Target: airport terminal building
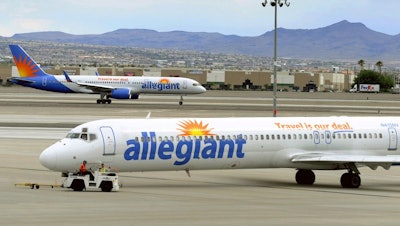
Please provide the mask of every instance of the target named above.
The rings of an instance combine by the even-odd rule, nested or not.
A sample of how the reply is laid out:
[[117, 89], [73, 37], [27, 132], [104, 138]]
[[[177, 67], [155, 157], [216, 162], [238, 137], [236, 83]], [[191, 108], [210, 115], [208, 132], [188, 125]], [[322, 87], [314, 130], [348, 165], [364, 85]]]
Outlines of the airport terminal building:
[[[241, 90], [273, 90], [273, 72], [268, 70], [262, 71], [246, 70], [211, 70], [180, 68], [146, 68], [124, 67], [66, 67], [54, 66], [56, 67], [43, 68], [47, 73], [61, 75], [65, 69], [69, 75], [95, 75], [97, 71], [100, 75], [129, 76], [146, 76], [185, 77], [193, 79], [204, 85], [208, 89]], [[349, 90], [354, 79], [354, 72], [337, 72], [335, 70], [326, 72], [284, 71], [277, 71], [277, 82], [279, 91], [299, 91], [303, 92], [326, 91], [336, 91], [340, 92]], [[18, 71], [15, 66], [2, 66], [0, 69], [0, 75], [4, 85], [7, 78], [13, 76], [18, 76]]]

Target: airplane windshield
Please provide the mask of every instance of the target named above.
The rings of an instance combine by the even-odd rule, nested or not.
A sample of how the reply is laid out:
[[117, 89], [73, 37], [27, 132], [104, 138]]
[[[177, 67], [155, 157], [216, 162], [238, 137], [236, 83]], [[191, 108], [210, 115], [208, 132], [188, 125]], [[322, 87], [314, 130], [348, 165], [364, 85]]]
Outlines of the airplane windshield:
[[66, 137], [67, 138], [75, 139], [80, 137], [80, 133], [68, 133]]
[[92, 141], [96, 139], [97, 138], [95, 134], [81, 133], [72, 133], [72, 132], [67, 134], [66, 138], [75, 139], [81, 139], [87, 141]]

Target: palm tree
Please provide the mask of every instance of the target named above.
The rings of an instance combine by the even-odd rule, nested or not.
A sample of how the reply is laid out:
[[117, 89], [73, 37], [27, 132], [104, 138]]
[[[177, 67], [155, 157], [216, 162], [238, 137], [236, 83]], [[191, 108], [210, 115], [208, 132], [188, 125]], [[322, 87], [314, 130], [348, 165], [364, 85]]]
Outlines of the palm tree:
[[360, 65], [360, 71], [363, 70], [363, 69], [365, 62], [363, 59], [360, 59], [358, 62], [359, 67]]
[[380, 74], [381, 74], [383, 63], [382, 61], [377, 61], [375, 65], [376, 67], [377, 65]]

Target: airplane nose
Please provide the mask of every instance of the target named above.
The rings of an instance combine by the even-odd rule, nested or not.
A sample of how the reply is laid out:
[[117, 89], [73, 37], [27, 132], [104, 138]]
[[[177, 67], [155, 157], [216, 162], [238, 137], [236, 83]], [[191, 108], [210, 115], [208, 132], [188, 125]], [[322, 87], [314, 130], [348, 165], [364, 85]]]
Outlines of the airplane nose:
[[206, 92], [206, 88], [202, 86], [200, 87], [201, 93], [202, 93]]
[[40, 154], [39, 159], [40, 163], [45, 167], [51, 170], [55, 170], [57, 163], [57, 156], [55, 151], [50, 147], [46, 149]]

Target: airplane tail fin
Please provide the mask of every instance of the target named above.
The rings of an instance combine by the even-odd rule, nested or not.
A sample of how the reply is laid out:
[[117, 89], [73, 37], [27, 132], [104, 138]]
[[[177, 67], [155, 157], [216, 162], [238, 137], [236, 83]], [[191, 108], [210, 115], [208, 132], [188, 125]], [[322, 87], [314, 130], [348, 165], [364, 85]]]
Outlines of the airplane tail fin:
[[39, 66], [25, 51], [21, 46], [17, 45], [9, 45], [11, 51], [14, 59], [15, 64], [17, 67], [20, 77], [30, 77], [43, 76], [47, 76], [50, 74], [48, 74], [42, 70]]

